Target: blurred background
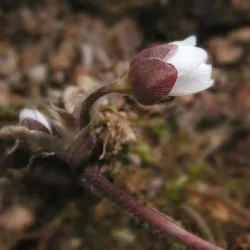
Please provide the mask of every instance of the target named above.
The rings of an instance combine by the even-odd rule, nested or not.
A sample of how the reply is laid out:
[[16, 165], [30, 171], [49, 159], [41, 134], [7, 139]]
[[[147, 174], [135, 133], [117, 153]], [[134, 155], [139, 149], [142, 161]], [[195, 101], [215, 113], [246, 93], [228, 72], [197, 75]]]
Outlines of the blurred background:
[[[250, 59], [250, 0], [67, 0], [32, 1], [0, 0], [0, 126], [18, 123], [18, 111], [24, 107], [42, 107], [47, 102], [71, 112], [80, 98], [85, 97], [95, 89], [125, 74], [131, 59], [138, 51], [153, 44], [181, 40], [193, 34], [197, 36], [199, 46], [207, 49], [210, 63], [214, 66], [213, 75], [216, 84], [210, 89], [197, 95], [178, 97], [171, 104], [142, 107], [129, 98], [112, 95], [103, 100], [96, 118], [96, 132], [99, 138], [105, 142], [102, 152], [98, 159], [103, 173], [108, 173], [115, 183], [132, 194], [138, 199], [148, 203], [174, 219], [189, 231], [205, 239], [228, 249], [250, 249]], [[27, 166], [30, 156], [20, 151], [16, 159], [20, 167], [12, 169], [0, 169], [0, 249], [65, 249], [69, 250], [82, 249], [97, 250], [101, 249], [120, 250], [132, 249], [141, 250], [186, 249], [171, 240], [160, 237], [146, 224], [136, 220], [106, 199], [90, 205], [76, 192], [70, 189], [66, 192], [36, 181], [37, 176], [26, 178], [23, 167]], [[0, 142], [1, 155], [6, 151], [6, 142]]]

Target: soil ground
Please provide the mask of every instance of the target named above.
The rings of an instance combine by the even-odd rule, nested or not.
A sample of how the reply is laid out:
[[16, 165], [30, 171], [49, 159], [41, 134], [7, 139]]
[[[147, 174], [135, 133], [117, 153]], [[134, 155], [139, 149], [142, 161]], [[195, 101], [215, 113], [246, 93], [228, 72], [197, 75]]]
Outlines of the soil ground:
[[[130, 98], [114, 95], [103, 98], [93, 115], [93, 133], [100, 143], [93, 149], [90, 142], [88, 150], [95, 150], [93, 156], [84, 165], [97, 164], [111, 180], [140, 200], [148, 203], [174, 219], [188, 230], [227, 249], [250, 249], [250, 169], [250, 0], [205, 1], [163, 1], [97, 1], [25, 1], [21, 4], [16, 1], [3, 1], [0, 5], [0, 126], [17, 125], [19, 110], [25, 107], [42, 109], [49, 117], [55, 107], [71, 112], [78, 103], [95, 89], [110, 82], [126, 73], [131, 58], [141, 49], [156, 43], [179, 40], [196, 33], [200, 47], [206, 48], [209, 54], [209, 61], [213, 66], [214, 87], [197, 95], [178, 97], [171, 103], [149, 107], [140, 106]], [[71, 174], [64, 162], [53, 155], [44, 154], [34, 157], [26, 147], [19, 147], [14, 156], [0, 172], [0, 249], [54, 249], [71, 250], [80, 249], [97, 250], [102, 249], [137, 250], [186, 249], [171, 240], [160, 237], [146, 224], [135, 219], [106, 199], [92, 199], [68, 178]], [[1, 156], [13, 149], [14, 139], [0, 141]], [[67, 127], [70, 138], [76, 135], [72, 123]]]

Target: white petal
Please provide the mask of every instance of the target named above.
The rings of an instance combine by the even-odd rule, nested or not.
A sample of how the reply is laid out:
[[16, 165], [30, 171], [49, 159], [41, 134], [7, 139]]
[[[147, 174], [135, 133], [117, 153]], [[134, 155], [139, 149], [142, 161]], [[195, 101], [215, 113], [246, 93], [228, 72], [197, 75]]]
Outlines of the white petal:
[[201, 64], [200, 67], [193, 71], [185, 75], [178, 77], [176, 82], [169, 94], [171, 96], [179, 96], [183, 95], [192, 94], [202, 91], [212, 86], [213, 85], [213, 81], [211, 78], [212, 70], [212, 66], [207, 64]]
[[169, 63], [174, 65], [178, 72], [178, 75], [182, 75], [187, 73], [199, 67], [201, 64], [206, 62], [207, 58], [207, 53], [204, 49], [190, 46], [183, 46], [179, 45], [177, 50], [173, 56], [165, 59], [166, 63]]
[[19, 115], [19, 120], [20, 122], [27, 118], [35, 120], [39, 122], [44, 126], [52, 133], [51, 127], [50, 126], [47, 120], [44, 115], [37, 110], [35, 109], [22, 109]]
[[183, 45], [194, 46], [196, 46], [197, 42], [197, 39], [195, 35], [191, 35], [193, 36], [190, 36], [182, 41]]
[[191, 35], [193, 36], [190, 36], [182, 41], [178, 41], [172, 42], [173, 44], [180, 45], [195, 46], [197, 45], [197, 39], [195, 35]]

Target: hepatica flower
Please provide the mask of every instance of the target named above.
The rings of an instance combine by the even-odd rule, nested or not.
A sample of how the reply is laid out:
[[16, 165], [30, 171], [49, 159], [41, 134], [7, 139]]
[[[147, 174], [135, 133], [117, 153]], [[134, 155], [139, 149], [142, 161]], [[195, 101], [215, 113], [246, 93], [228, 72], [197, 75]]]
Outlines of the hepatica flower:
[[207, 52], [203, 49], [196, 46], [196, 36], [191, 36], [183, 41], [179, 41], [153, 46], [137, 54], [130, 64], [128, 72], [124, 77], [112, 83], [101, 88], [94, 92], [86, 99], [81, 108], [80, 121], [81, 126], [86, 126], [90, 120], [90, 110], [93, 103], [102, 96], [112, 92], [118, 92], [123, 94], [132, 96], [137, 102], [143, 105], [151, 105], [161, 103], [168, 100], [170, 96], [178, 96], [192, 94], [202, 91], [208, 88], [213, 84], [213, 80], [211, 79], [212, 71], [212, 66], [206, 63], [207, 59]]
[[36, 130], [44, 132], [50, 134], [52, 134], [52, 129], [46, 117], [36, 109], [22, 109], [19, 115], [19, 119], [20, 125], [21, 125], [31, 130]]
[[127, 77], [128, 81], [132, 88], [133, 95], [138, 102], [145, 105], [151, 105], [162, 102], [169, 96], [178, 96], [197, 93], [208, 88], [213, 84], [213, 80], [211, 78], [212, 70], [212, 66], [206, 63], [207, 57], [207, 53], [204, 49], [196, 47], [196, 36], [191, 36], [183, 41], [179, 41], [166, 44], [157, 45], [144, 50], [140, 53], [132, 60]]

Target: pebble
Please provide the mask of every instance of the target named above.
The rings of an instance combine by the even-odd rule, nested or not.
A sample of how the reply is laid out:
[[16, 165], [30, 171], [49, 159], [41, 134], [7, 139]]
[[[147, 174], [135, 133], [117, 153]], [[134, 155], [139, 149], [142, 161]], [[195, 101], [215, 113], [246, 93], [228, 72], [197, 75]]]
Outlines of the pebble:
[[48, 75], [48, 69], [46, 65], [42, 64], [32, 67], [28, 72], [28, 75], [31, 80], [36, 82], [39, 83], [43, 82], [47, 79]]
[[72, 85], [71, 86], [67, 86], [64, 90], [62, 96], [63, 102], [66, 110], [71, 113], [74, 109], [78, 103], [79, 97], [79, 92], [77, 87]]
[[28, 45], [24, 47], [22, 51], [20, 56], [21, 60], [21, 66], [24, 71], [29, 69], [39, 64], [39, 62], [41, 59], [41, 52], [39, 44], [36, 44], [32, 45]]
[[119, 51], [123, 53], [125, 57], [130, 56], [132, 56], [133, 52], [138, 48], [142, 41], [142, 38], [141, 33], [138, 26], [136, 22], [129, 18], [124, 18], [114, 26], [115, 35], [114, 37], [116, 41], [115, 44], [119, 45], [118, 46]]
[[0, 42], [0, 75], [6, 76], [10, 74], [16, 70], [18, 63], [18, 56], [14, 48], [12, 47], [10, 43], [6, 42]]
[[58, 54], [52, 54], [49, 59], [49, 64], [52, 70], [65, 70], [69, 69], [71, 65], [71, 61], [67, 56]]
[[136, 135], [132, 128], [128, 122], [122, 121], [124, 122], [121, 122], [119, 126], [121, 131], [121, 135], [120, 142], [122, 144], [128, 144], [136, 141], [137, 139]]
[[79, 69], [76, 74], [76, 84], [79, 88], [79, 89], [84, 95], [88, 95], [100, 87], [101, 87], [101, 85], [99, 81], [87, 74], [83, 71]]
[[211, 52], [216, 63], [223, 65], [227, 65], [236, 63], [240, 61], [243, 55], [243, 48], [237, 45], [235, 45], [229, 42], [227, 39], [219, 37], [217, 37], [210, 39], [210, 41], [208, 42], [208, 46]]
[[53, 88], [49, 88], [48, 95], [48, 100], [49, 100], [55, 105], [59, 105], [61, 103], [62, 95], [62, 90], [57, 89]]
[[18, 231], [22, 231], [26, 229], [32, 225], [34, 221], [35, 217], [34, 213], [28, 208], [21, 205], [14, 205], [0, 215], [0, 225], [5, 228], [9, 230]]
[[8, 107], [9, 103], [10, 105], [9, 89], [7, 84], [8, 83], [3, 80], [0, 80], [0, 108], [4, 108]]
[[128, 229], [124, 228], [125, 229], [117, 229], [112, 231], [112, 235], [115, 239], [120, 241], [126, 244], [132, 244], [136, 239], [135, 235]]
[[238, 107], [242, 109], [243, 108], [250, 109], [250, 87], [248, 86], [246, 87], [245, 87], [239, 90], [239, 91], [236, 96], [236, 102], [238, 106]]
[[20, 10], [20, 16], [24, 26], [25, 30], [32, 33], [36, 31], [37, 27], [37, 21], [34, 14], [32, 13], [31, 9], [30, 9], [26, 7], [22, 7]]
[[238, 29], [234, 31], [233, 31], [229, 34], [229, 38], [228, 36], [230, 42], [235, 43], [250, 43], [250, 27], [243, 27], [245, 28]]
[[80, 47], [80, 51], [82, 60], [82, 64], [87, 68], [92, 68], [93, 62], [93, 46], [90, 44], [82, 44]]

